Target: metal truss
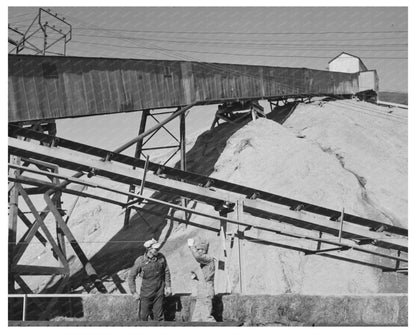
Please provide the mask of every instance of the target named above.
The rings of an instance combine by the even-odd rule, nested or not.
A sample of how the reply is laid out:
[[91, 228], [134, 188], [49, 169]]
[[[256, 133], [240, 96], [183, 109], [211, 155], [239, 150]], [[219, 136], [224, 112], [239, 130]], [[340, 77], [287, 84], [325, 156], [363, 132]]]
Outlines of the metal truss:
[[[41, 55], [66, 55], [66, 51], [67, 45], [72, 38], [72, 25], [68, 23], [64, 17], [60, 17], [57, 13], [52, 13], [50, 9], [39, 8], [38, 13], [28, 27], [24, 32], [20, 31], [17, 27], [8, 26], [9, 32], [9, 43], [12, 47], [9, 50], [9, 54], [19, 54], [27, 50], [30, 54]], [[52, 47], [58, 45], [58, 43], [62, 43], [62, 49], [60, 52], [52, 51]], [[40, 36], [41, 42], [40, 44], [38, 40]]]

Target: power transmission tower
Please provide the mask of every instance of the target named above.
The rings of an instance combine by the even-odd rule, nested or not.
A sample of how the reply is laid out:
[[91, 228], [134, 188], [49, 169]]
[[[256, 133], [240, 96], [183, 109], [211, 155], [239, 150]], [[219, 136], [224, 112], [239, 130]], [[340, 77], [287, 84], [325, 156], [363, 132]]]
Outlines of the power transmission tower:
[[19, 54], [24, 52], [26, 53], [38, 55], [66, 55], [66, 48], [68, 43], [72, 38], [72, 25], [67, 22], [65, 18], [60, 16], [56, 13], [52, 13], [50, 9], [39, 8], [38, 13], [27, 28], [25, 30], [21, 31], [18, 27], [8, 26], [9, 32], [8, 43], [9, 41], [9, 54]]

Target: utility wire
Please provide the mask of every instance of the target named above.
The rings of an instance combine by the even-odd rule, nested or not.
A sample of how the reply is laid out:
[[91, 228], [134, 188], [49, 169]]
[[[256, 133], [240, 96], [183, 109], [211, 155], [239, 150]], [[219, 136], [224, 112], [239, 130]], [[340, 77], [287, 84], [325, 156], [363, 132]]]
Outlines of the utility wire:
[[[138, 46], [139, 48], [152, 49], [157, 51], [169, 57], [173, 55], [180, 60], [184, 60], [200, 62], [202, 61], [200, 59], [196, 59], [186, 55], [176, 54], [177, 50], [171, 50], [163, 48], [158, 47], [154, 48], [144, 47], [142, 45], [138, 45], [130, 40], [127, 39], [127, 41], [134, 45]], [[240, 72], [233, 70], [227, 70], [220, 66], [214, 64], [204, 63], [200, 63], [200, 66], [202, 66], [206, 68], [213, 69], [221, 72], [230, 73], [236, 73], [236, 74], [254, 78], [258, 80], [262, 79], [259, 76], [253, 75], [246, 73]], [[288, 85], [282, 84], [279, 84], [283, 87]], [[299, 87], [289, 87], [292, 88], [299, 89]], [[270, 82], [274, 82], [276, 80], [270, 80]], [[81, 21], [83, 20], [75, 19], [82, 22], [83, 23], [85, 23]], [[166, 53], [166, 51], [170, 51], [170, 53]]]
[[[408, 39], [408, 36], [383, 37], [376, 37], [373, 36], [365, 38], [344, 38], [340, 39], [340, 38], [333, 39], [329, 38], [321, 39], [310, 39], [312, 38], [304, 39], [295, 39], [291, 36], [290, 39], [276, 39], [270, 40], [261, 39], [260, 41], [264, 43], [285, 42], [291, 41], [295, 42], [299, 42], [308, 41], [306, 42], [322, 41], [326, 42], [330, 41], [334, 41], [338, 42], [355, 41], [359, 40], [366, 41], [380, 40], [389, 39], [397, 40], [403, 38]], [[211, 42], [219, 41], [223, 42], [236, 41], [235, 39], [230, 40], [218, 39], [205, 39], [207, 38], [201, 39], [202, 38], [194, 39], [198, 37], [189, 38], [182, 36], [174, 36], [175, 40], [180, 41], [188, 41]], [[244, 37], [244, 42], [259, 42], [259, 39], [251, 40]], [[90, 35], [85, 35], [77, 33], [76, 36], [88, 36]], [[101, 31], [104, 29], [89, 29], [92, 30], [97, 30]], [[25, 28], [25, 26], [16, 26], [19, 28]], [[131, 33], [141, 33], [139, 32], [131, 31]], [[123, 37], [135, 37], [133, 36], [129, 36], [127, 35]], [[116, 31], [116, 29], [105, 29], [110, 30]], [[85, 30], [90, 30], [88, 29], [82, 29]], [[78, 28], [74, 28], [75, 30]], [[129, 31], [126, 32], [130, 33]]]
[[400, 33], [408, 33], [408, 30], [386, 31], [330, 31], [308, 32], [233, 32], [217, 31], [213, 32], [203, 31], [168, 31], [158, 30], [160, 31], [152, 30], [133, 30], [125, 29], [103, 28], [95, 27], [97, 28], [83, 27], [75, 27], [74, 30], [88, 30], [111, 31], [124, 32], [147, 33], [184, 34], [211, 35], [215, 34], [216, 35], [220, 34], [233, 35], [310, 35], [333, 34], [377, 34]]
[[78, 34], [75, 36], [89, 37], [93, 37], [117, 39], [141, 40], [150, 41], [157, 41], [173, 43], [187, 44], [191, 43], [206, 44], [217, 44], [221, 45], [225, 44], [230, 45], [244, 45], [265, 46], [269, 46], [273, 45], [278, 46], [308, 46], [323, 47], [321, 46], [334, 47], [344, 46], [351, 47], [362, 47], [364, 46], [371, 47], [402, 46], [408, 46], [408, 43], [398, 43], [388, 44], [384, 43], [380, 44], [329, 44], [323, 44], [287, 43], [283, 43], [281, 42], [277, 43], [273, 42], [261, 43], [257, 42], [229, 41], [217, 41], [195, 40], [183, 40], [161, 39], [148, 38], [117, 35], [114, 36], [90, 34]]
[[[261, 47], [257, 47], [249, 46], [244, 48], [264, 50], [265, 51], [276, 51], [280, 52], [283, 51], [302, 50], [306, 50], [316, 52], [325, 52], [335, 50], [339, 50], [339, 48], [332, 48], [318, 47], [314, 48], [310, 47], [285, 47], [276, 49], [276, 48]], [[396, 49], [358, 49], [354, 48], [354, 51], [382, 52], [408, 52], [407, 48], [402, 50]], [[134, 49], [135, 48], [139, 48], [139, 46], [125, 46], [121, 44], [117, 44], [101, 42], [94, 42], [96, 45], [100, 45], [114, 47], [121, 47]], [[73, 42], [84, 44], [94, 43], [92, 42], [76, 40]], [[232, 45], [226, 44], [220, 47], [236, 48]], [[192, 45], [197, 47], [200, 45]], [[42, 37], [37, 37], [40, 38]]]
[[[162, 48], [162, 50], [170, 52], [176, 52], [195, 53], [202, 54], [225, 55], [241, 56], [254, 57], [260, 57], [283, 58], [309, 58], [328, 59], [328, 57], [326, 56], [298, 55], [293, 55], [295, 54], [287, 55], [274, 55], [256, 54], [221, 52], [202, 51], [192, 50], [186, 50], [182, 49], [178, 50], [165, 48]], [[407, 57], [390, 57], [368, 56], [364, 56], [360, 58], [367, 59], [371, 59], [394, 60], [407, 60]], [[121, 47], [121, 45], [118, 45], [107, 43], [88, 42], [76, 41], [75, 40], [71, 42], [85, 44], [117, 47]], [[160, 50], [160, 48], [156, 47], [135, 46], [131, 46], [127, 48], [137, 49], [142, 48], [150, 50]], [[202, 61], [200, 60], [192, 60], [195, 61]], [[127, 47], [126, 45], [122, 47]], [[179, 60], [184, 60], [183, 58]]]

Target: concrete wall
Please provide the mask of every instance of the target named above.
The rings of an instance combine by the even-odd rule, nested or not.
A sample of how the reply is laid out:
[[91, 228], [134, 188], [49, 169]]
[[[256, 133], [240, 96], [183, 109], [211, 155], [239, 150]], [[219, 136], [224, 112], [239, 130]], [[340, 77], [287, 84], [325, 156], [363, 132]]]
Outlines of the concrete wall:
[[[331, 296], [284, 294], [285, 295], [268, 296], [263, 295], [259, 296], [217, 295], [214, 301], [215, 319], [225, 322], [230, 321], [239, 321], [251, 326], [265, 325], [270, 326], [364, 326], [368, 325], [375, 326], [407, 326], [408, 320], [408, 301], [407, 294], [384, 294]], [[97, 321], [138, 321], [137, 305], [129, 295], [124, 297], [103, 295], [92, 296], [84, 299], [83, 303], [84, 311], [84, 320]], [[167, 320], [188, 321], [195, 302], [195, 297], [187, 296], [172, 296], [166, 301]]]

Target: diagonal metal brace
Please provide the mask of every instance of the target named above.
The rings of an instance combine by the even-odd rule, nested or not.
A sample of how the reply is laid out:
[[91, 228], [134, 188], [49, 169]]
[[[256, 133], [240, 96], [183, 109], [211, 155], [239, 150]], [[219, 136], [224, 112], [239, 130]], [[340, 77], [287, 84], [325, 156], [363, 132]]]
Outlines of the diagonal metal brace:
[[321, 253], [337, 251], [343, 251], [351, 249], [351, 247], [347, 246], [339, 246], [341, 247], [337, 247], [331, 248], [318, 250], [312, 251], [308, 251], [310, 250], [305, 251], [305, 255], [311, 255]]

